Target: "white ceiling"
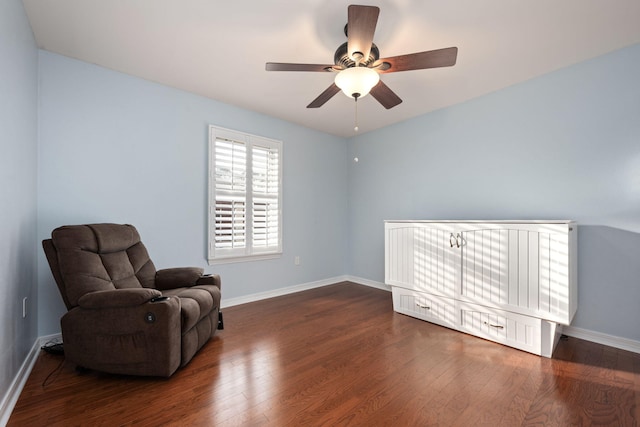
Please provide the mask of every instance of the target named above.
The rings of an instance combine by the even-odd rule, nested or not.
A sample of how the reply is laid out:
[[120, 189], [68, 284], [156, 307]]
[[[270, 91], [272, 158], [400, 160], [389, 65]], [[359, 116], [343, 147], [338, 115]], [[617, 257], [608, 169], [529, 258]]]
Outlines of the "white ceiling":
[[[265, 72], [265, 62], [286, 62], [332, 64], [334, 51], [346, 40], [343, 31], [350, 1], [336, 0], [126, 0], [23, 0], [38, 44], [40, 48], [306, 126], [310, 128], [345, 137], [354, 135], [354, 102], [339, 92], [320, 109], [306, 109], [307, 105], [333, 82], [333, 73], [283, 72]], [[382, 58], [452, 46], [459, 47], [457, 64], [453, 67], [381, 75], [382, 79], [405, 102], [387, 111], [369, 95], [358, 103], [360, 134], [464, 101], [617, 49], [640, 42], [640, 0], [368, 0], [360, 3], [379, 6], [381, 10], [374, 39]]]

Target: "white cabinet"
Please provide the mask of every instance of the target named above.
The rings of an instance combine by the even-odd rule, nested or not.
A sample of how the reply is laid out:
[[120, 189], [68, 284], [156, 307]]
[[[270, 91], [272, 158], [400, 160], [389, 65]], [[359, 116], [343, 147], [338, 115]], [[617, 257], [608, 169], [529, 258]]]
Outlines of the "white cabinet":
[[569, 325], [577, 309], [577, 227], [573, 221], [385, 221], [385, 283], [392, 286], [394, 310], [415, 317], [538, 354], [550, 357], [560, 332], [559, 324]]

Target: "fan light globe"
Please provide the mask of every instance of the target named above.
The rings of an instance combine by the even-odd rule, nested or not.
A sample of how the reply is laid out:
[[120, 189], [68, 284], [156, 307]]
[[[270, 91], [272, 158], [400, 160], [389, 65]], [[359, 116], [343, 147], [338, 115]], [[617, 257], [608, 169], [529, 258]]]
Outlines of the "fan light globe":
[[361, 98], [367, 95], [370, 91], [380, 80], [379, 74], [375, 70], [365, 67], [360, 67], [356, 66], [340, 71], [335, 78], [335, 83], [342, 91], [345, 95], [351, 98]]

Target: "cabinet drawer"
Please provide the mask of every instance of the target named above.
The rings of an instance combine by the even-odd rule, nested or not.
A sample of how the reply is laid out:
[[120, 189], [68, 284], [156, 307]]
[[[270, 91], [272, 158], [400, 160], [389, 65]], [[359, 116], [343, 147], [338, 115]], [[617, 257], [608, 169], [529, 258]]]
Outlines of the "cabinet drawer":
[[542, 323], [541, 319], [462, 302], [458, 302], [459, 316], [459, 330], [468, 333], [539, 355], [541, 354], [541, 343]]
[[455, 328], [458, 318], [455, 301], [450, 298], [412, 291], [407, 289], [397, 287], [393, 287], [392, 290], [394, 311], [444, 326]]

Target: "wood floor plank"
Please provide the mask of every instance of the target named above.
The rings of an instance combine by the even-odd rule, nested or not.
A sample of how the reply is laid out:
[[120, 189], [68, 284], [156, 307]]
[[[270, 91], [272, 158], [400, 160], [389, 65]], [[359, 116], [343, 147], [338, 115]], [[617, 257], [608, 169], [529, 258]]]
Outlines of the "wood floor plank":
[[90, 372], [80, 373], [61, 357], [42, 353], [38, 358], [7, 425], [12, 426], [126, 425], [224, 426], [457, 426], [461, 425], [514, 426], [595, 425], [638, 426], [640, 402], [640, 355], [573, 338], [560, 341], [553, 359], [542, 358], [393, 312], [389, 292], [346, 282], [225, 309], [225, 327], [188, 364], [169, 379], [127, 377]]

